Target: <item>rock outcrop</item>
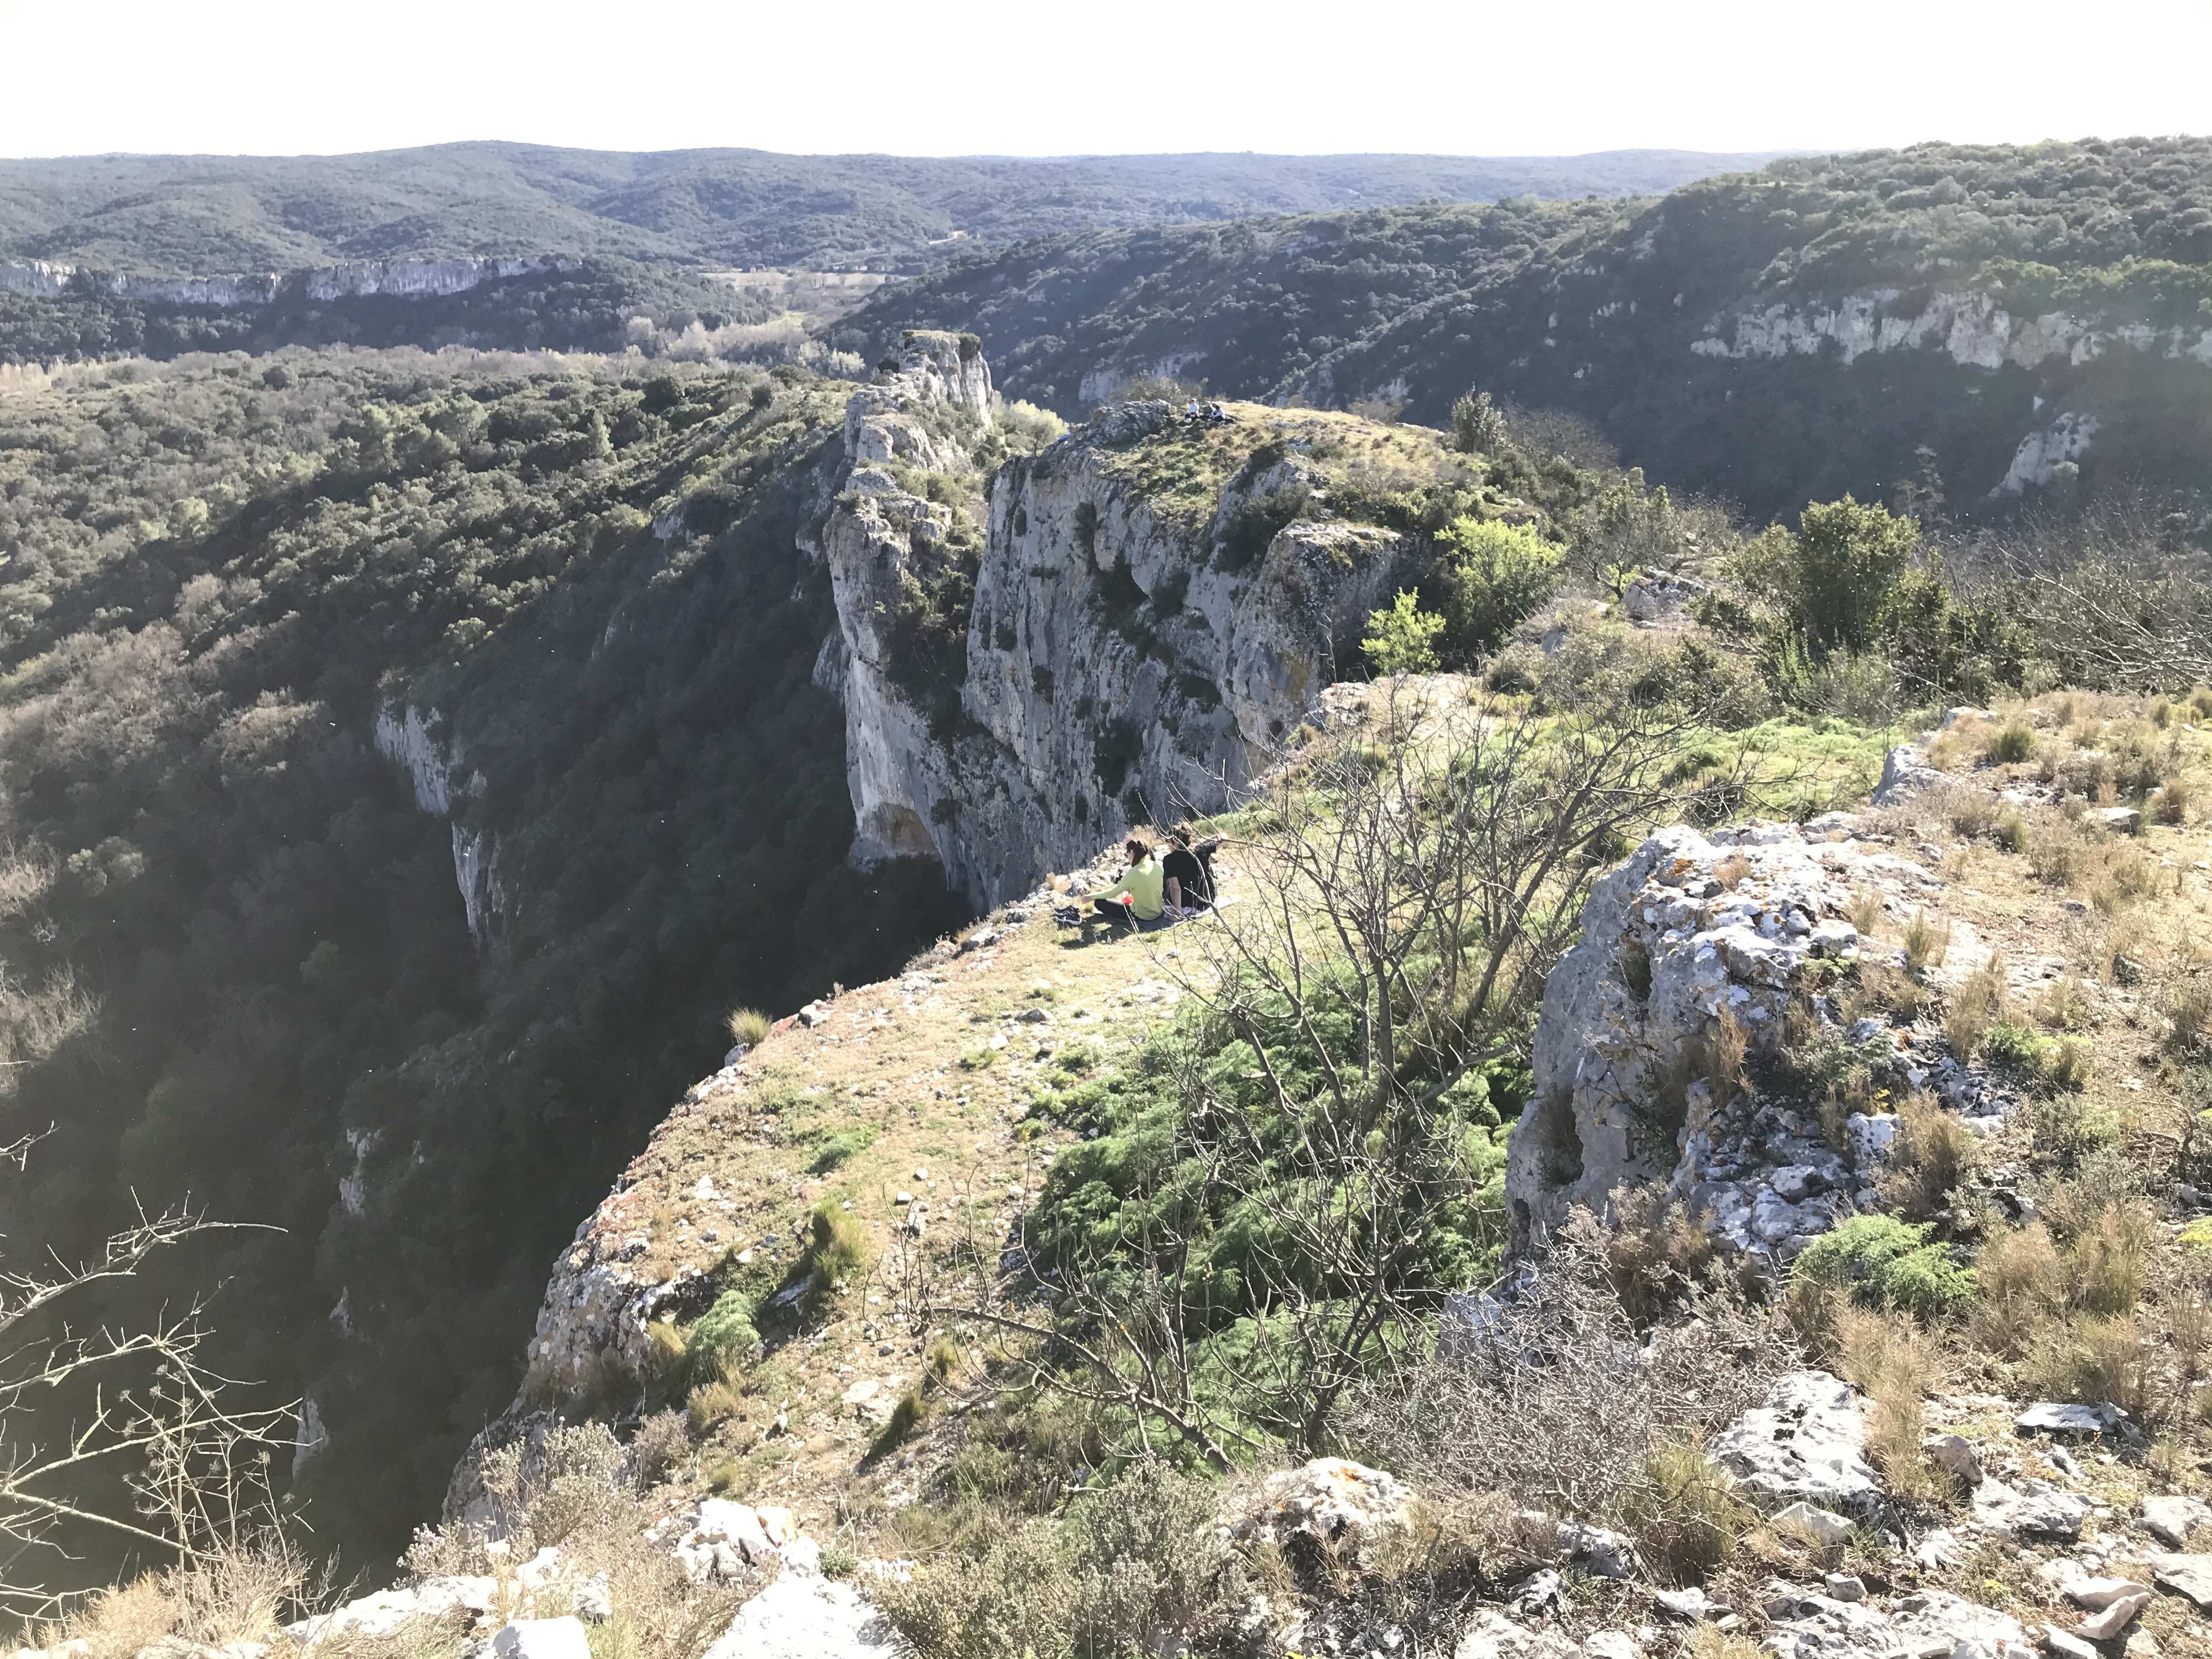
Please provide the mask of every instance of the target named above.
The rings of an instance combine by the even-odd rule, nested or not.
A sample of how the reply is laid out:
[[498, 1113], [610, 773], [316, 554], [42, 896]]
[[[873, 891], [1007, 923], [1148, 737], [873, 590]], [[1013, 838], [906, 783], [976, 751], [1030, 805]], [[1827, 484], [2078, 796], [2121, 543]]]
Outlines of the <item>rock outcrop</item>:
[[[1834, 1001], [1809, 983], [1814, 964], [1856, 958], [1865, 947], [1849, 916], [1856, 894], [1870, 894], [1899, 917], [1934, 900], [1945, 884], [1849, 814], [1834, 814], [1804, 825], [1757, 823], [1704, 833], [1680, 825], [1659, 831], [1595, 886], [1585, 909], [1583, 937], [1548, 980], [1534, 1042], [1532, 1097], [1510, 1146], [1506, 1184], [1510, 1254], [1525, 1256], [1555, 1234], [1577, 1204], [1603, 1213], [1615, 1188], [1661, 1188], [1729, 1249], [1783, 1263], [1849, 1211], [1871, 1206], [1876, 1165], [1896, 1127], [1890, 1114], [1854, 1115], [1843, 1147], [1829, 1144], [1808, 1113], [1731, 1085], [1717, 1093], [1713, 1043], [1738, 1038], [1753, 1060], [1778, 1051], [1792, 1005], [1802, 1005], [1833, 1042], [1851, 1043], [1869, 1066], [1907, 1089], [1929, 1088], [1982, 1133], [2017, 1101], [1980, 1073], [1954, 1062], [1935, 1034], [1868, 1018], [1845, 1030]], [[1951, 953], [1954, 975], [1975, 960], [1976, 947], [1962, 935]]]
[[902, 855], [935, 856], [952, 885], [983, 906], [1029, 889], [1045, 871], [1080, 863], [1132, 824], [1221, 809], [1261, 769], [1353, 648], [1367, 616], [1408, 575], [1408, 551], [1395, 532], [1372, 526], [1291, 521], [1260, 550], [1228, 550], [1249, 503], [1308, 484], [1308, 471], [1293, 449], [1222, 483], [1210, 511], [1188, 519], [1164, 509], [1129, 476], [1127, 451], [1180, 440], [1165, 403], [1121, 404], [1034, 456], [1013, 459], [991, 483], [963, 647], [957, 661], [919, 662], [901, 632], [920, 597], [958, 556], [955, 506], [914, 494], [896, 468], [957, 471], [988, 421], [988, 373], [951, 335], [911, 336], [893, 375], [855, 395], [847, 424], [849, 477], [819, 537], [833, 582], [841, 629], [818, 678], [843, 686], [858, 863]]

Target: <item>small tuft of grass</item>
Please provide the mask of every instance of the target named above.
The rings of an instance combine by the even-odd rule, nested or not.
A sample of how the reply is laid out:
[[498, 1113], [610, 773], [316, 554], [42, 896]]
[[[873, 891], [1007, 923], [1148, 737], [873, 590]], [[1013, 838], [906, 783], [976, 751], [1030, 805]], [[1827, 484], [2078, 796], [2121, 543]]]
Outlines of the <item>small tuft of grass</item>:
[[753, 1048], [764, 1042], [771, 1033], [772, 1023], [767, 1015], [757, 1009], [743, 1006], [731, 1012], [726, 1024], [728, 1033], [734, 1044]]
[[1639, 1562], [1663, 1583], [1677, 1585], [1699, 1585], [1720, 1565], [1753, 1523], [1755, 1516], [1734, 1491], [1731, 1482], [1692, 1440], [1666, 1441], [1655, 1448], [1618, 1503], [1618, 1520], [1636, 1547]]
[[2036, 752], [2037, 740], [2035, 731], [2022, 720], [2012, 720], [1999, 729], [1991, 738], [1989, 752], [1990, 757], [2000, 764], [2014, 764], [2032, 759]]
[[1902, 942], [1906, 971], [1917, 977], [1923, 975], [1929, 968], [1942, 965], [1947, 957], [1950, 942], [1950, 927], [1948, 920], [1930, 921], [1924, 909], [1917, 908], [1903, 931]]

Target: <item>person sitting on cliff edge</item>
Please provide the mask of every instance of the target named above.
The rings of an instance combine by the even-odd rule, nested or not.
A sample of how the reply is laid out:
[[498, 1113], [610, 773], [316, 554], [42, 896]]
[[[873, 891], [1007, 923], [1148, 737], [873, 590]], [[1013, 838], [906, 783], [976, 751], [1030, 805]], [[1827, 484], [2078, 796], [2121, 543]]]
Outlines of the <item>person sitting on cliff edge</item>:
[[1096, 900], [1094, 908], [1103, 919], [1127, 921], [1133, 928], [1140, 922], [1156, 921], [1163, 915], [1164, 872], [1150, 842], [1142, 835], [1132, 834], [1125, 842], [1123, 849], [1130, 866], [1114, 885], [1113, 896]]
[[1214, 899], [1214, 881], [1211, 860], [1224, 839], [1217, 836], [1198, 840], [1194, 826], [1186, 819], [1176, 824], [1170, 832], [1170, 846], [1162, 863], [1167, 911], [1176, 918], [1196, 914], [1211, 906]]

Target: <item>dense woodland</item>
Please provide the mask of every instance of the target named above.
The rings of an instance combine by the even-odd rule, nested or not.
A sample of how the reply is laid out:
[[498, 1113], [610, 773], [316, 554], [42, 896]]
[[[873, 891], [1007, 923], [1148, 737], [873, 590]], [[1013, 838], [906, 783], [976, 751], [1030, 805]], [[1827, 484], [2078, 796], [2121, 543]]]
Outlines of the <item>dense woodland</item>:
[[[802, 375], [633, 378], [515, 360], [293, 354], [68, 374], [52, 386], [0, 393], [0, 838], [3, 1136], [55, 1127], [6, 1218], [9, 1237], [83, 1249], [128, 1208], [193, 1197], [217, 1218], [277, 1225], [185, 1251], [143, 1291], [155, 1298], [215, 1285], [225, 1369], [316, 1400], [331, 1438], [298, 1484], [322, 1544], [373, 1564], [432, 1512], [463, 1441], [508, 1400], [548, 1261], [678, 1092], [720, 1059], [733, 1003], [782, 1006], [894, 963], [950, 917], [933, 871], [864, 881], [841, 863], [851, 831], [840, 710], [810, 679], [830, 615], [826, 583], [794, 547], [849, 387]], [[441, 710], [460, 819], [491, 841], [509, 905], [481, 954], [465, 927], [448, 823], [419, 810], [406, 776], [369, 744], [376, 710], [388, 701]]]

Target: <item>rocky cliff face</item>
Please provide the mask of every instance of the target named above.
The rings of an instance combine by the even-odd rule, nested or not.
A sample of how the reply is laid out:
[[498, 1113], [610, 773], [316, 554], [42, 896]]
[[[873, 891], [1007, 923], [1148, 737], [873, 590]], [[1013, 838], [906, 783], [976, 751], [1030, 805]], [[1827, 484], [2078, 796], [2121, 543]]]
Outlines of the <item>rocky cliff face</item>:
[[270, 306], [291, 289], [315, 302], [376, 296], [430, 297], [464, 292], [488, 281], [562, 267], [562, 262], [543, 258], [465, 258], [444, 260], [363, 260], [283, 275], [275, 272], [173, 277], [158, 277], [103, 271], [42, 261], [0, 261], [0, 291], [53, 296], [83, 289], [148, 303], [227, 308]]
[[[1239, 568], [1228, 549], [1247, 503], [1308, 481], [1296, 450], [1224, 482], [1210, 511], [1192, 518], [1163, 511], [1132, 477], [1131, 459], [1181, 441], [1185, 432], [1164, 403], [1125, 404], [1036, 454], [1012, 459], [989, 484], [983, 545], [976, 550], [963, 665], [929, 708], [901, 622], [954, 552], [954, 507], [915, 495], [897, 468], [956, 469], [988, 426], [988, 377], [979, 356], [962, 360], [954, 337], [915, 335], [889, 384], [856, 395], [847, 428], [852, 472], [821, 537], [841, 619], [823, 677], [843, 684], [858, 860], [934, 855], [953, 885], [982, 906], [1028, 889], [1043, 872], [1081, 863], [1132, 824], [1221, 810], [1261, 768], [1353, 650], [1365, 618], [1408, 574], [1409, 552], [1394, 532], [1369, 526], [1291, 521]], [[1270, 412], [1244, 405], [1231, 419], [1262, 422]]]
[[500, 930], [507, 902], [506, 890], [499, 874], [497, 839], [486, 831], [467, 826], [456, 814], [456, 805], [482, 795], [487, 782], [481, 772], [471, 770], [465, 781], [456, 783], [460, 766], [434, 732], [442, 722], [438, 710], [388, 705], [379, 711], [373, 735], [378, 750], [409, 772], [417, 805], [423, 811], [451, 819], [455, 883], [463, 901], [469, 933], [479, 952], [489, 947]]

